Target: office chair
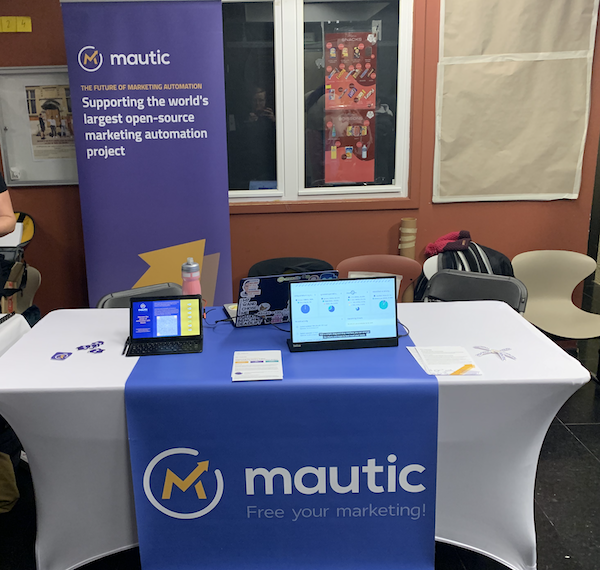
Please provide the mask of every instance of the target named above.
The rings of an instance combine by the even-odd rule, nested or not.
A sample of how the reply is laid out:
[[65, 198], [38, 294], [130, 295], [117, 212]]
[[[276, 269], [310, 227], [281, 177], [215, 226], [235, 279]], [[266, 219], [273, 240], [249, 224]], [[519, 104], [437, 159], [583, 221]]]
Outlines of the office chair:
[[431, 275], [423, 297], [423, 301], [461, 301], [484, 300], [497, 300], [505, 302], [520, 313], [524, 312], [527, 304], [528, 294], [526, 287], [521, 281], [512, 277], [490, 274], [478, 273], [447, 269], [442, 269]]
[[97, 308], [130, 308], [130, 298], [138, 296], [154, 296], [159, 297], [163, 296], [182, 295], [182, 289], [181, 285], [174, 283], [164, 283], [131, 289], [108, 294], [101, 298], [97, 304]]
[[401, 302], [405, 290], [418, 278], [422, 271], [422, 267], [420, 263], [410, 258], [397, 255], [381, 254], [375, 254], [352, 257], [344, 260], [338, 264], [336, 268], [339, 272], [339, 278], [393, 275], [397, 277], [397, 301]]
[[252, 277], [299, 273], [333, 270], [333, 266], [325, 261], [317, 259], [305, 257], [283, 257], [264, 260], [256, 263], [248, 270], [248, 277]]
[[549, 335], [563, 339], [579, 340], [600, 337], [600, 315], [589, 313], [576, 306], [572, 301], [573, 291], [582, 281], [596, 270], [597, 264], [593, 258], [577, 252], [561, 250], [538, 250], [519, 254], [512, 259], [515, 276], [525, 284], [530, 295], [524, 317], [534, 325]]

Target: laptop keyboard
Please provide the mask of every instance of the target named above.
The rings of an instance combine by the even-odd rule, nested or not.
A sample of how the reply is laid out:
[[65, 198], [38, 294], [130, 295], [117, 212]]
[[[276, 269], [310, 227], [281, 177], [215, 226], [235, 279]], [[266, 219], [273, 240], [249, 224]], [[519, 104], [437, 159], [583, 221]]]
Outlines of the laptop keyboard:
[[193, 341], [173, 341], [169, 342], [149, 342], [131, 345], [129, 348], [129, 356], [141, 356], [155, 354], [172, 354], [183, 353], [200, 352], [200, 343]]

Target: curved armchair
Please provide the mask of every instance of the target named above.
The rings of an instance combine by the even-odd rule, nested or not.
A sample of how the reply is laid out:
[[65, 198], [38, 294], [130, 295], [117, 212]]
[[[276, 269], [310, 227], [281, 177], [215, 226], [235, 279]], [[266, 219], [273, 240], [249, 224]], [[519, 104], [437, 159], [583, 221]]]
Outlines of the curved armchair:
[[572, 301], [572, 293], [576, 286], [595, 271], [597, 265], [595, 260], [588, 256], [577, 252], [558, 250], [540, 250], [518, 254], [512, 261], [515, 277], [524, 283], [528, 292], [528, 299], [524, 317], [541, 330], [552, 335], [568, 339], [586, 339], [600, 336], [600, 315], [589, 313], [575, 306]]
[[339, 263], [336, 268], [339, 273], [339, 278], [392, 275], [401, 278], [399, 286], [397, 283], [398, 290], [397, 301], [401, 302], [405, 290], [418, 278], [422, 271], [422, 267], [420, 263], [412, 259], [397, 255], [379, 254], [351, 257]]

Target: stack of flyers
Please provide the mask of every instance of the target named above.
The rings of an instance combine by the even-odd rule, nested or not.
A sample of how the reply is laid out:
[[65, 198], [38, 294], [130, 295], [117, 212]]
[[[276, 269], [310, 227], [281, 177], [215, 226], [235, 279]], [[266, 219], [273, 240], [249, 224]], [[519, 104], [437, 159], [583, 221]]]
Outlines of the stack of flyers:
[[233, 381], [277, 380], [283, 380], [282, 358], [280, 350], [269, 350], [265, 351], [234, 351], [233, 364], [231, 376]]
[[469, 375], [482, 375], [481, 371], [475, 364], [472, 358], [464, 347], [454, 346], [443, 346], [441, 347], [406, 347], [409, 351], [425, 371], [427, 374], [439, 376], [448, 375], [456, 376]]

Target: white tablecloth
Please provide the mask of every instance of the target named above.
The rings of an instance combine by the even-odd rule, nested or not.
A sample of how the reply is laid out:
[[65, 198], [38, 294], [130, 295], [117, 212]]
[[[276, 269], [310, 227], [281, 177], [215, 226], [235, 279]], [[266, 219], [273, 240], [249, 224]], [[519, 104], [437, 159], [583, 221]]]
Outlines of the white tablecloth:
[[[19, 314], [15, 314], [0, 324], [0, 356], [3, 354], [21, 338], [25, 333], [29, 332], [30, 327], [25, 318]], [[8, 315], [0, 313], [0, 319]]]
[[[400, 304], [399, 319], [409, 327], [411, 337], [417, 346], [465, 346], [483, 372], [481, 377], [440, 377], [438, 469], [436, 520], [437, 539], [462, 546], [486, 554], [517, 570], [535, 568], [535, 537], [533, 513], [534, 482], [539, 451], [549, 424], [566, 399], [589, 379], [589, 372], [506, 305], [496, 302]], [[127, 334], [128, 310], [59, 310], [45, 317], [31, 332], [0, 359], [0, 411], [14, 427], [28, 454], [36, 494], [38, 522], [37, 552], [38, 570], [65, 570], [137, 544], [127, 440], [123, 388], [136, 359], [120, 356]], [[497, 355], [475, 356], [482, 352], [476, 345], [497, 349], [509, 348], [517, 360], [501, 360]], [[76, 347], [103, 340], [105, 351], [96, 355]], [[51, 360], [56, 352], [73, 352], [66, 360]], [[24, 374], [23, 362], [28, 362], [28, 374]]]

